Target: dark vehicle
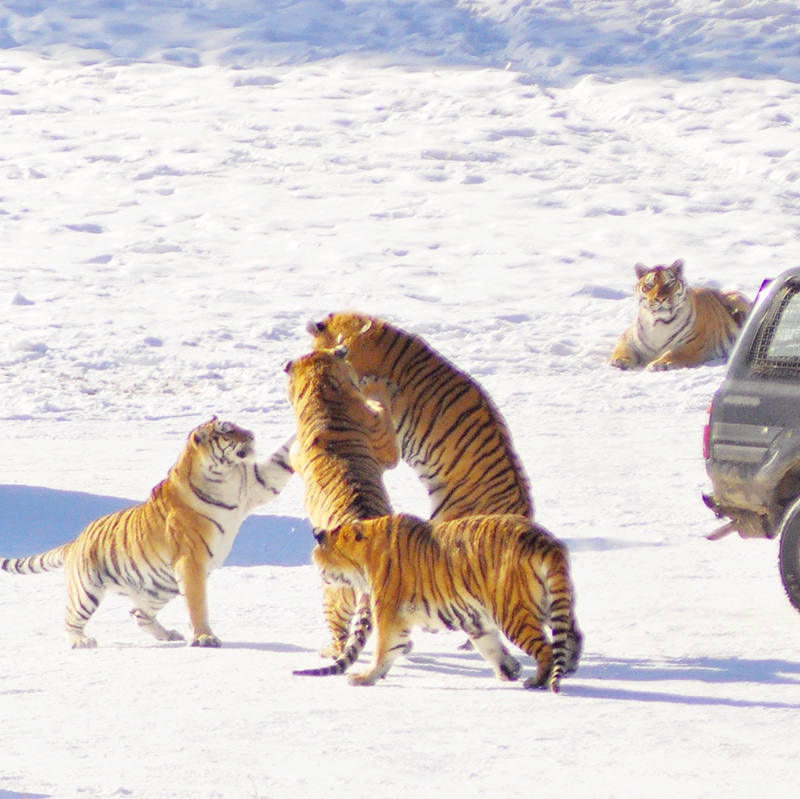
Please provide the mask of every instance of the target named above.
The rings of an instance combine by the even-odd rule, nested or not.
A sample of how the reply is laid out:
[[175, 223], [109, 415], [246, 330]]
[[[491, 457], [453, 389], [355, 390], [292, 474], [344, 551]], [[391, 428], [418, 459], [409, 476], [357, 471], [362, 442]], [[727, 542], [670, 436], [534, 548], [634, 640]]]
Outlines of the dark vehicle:
[[800, 611], [800, 268], [795, 268], [764, 284], [729, 359], [725, 378], [712, 400], [704, 443], [706, 468], [712, 484], [712, 493], [702, 498], [717, 515], [730, 520], [708, 538], [717, 539], [736, 530], [741, 537], [773, 539], [779, 536], [779, 568], [784, 587], [793, 606]]

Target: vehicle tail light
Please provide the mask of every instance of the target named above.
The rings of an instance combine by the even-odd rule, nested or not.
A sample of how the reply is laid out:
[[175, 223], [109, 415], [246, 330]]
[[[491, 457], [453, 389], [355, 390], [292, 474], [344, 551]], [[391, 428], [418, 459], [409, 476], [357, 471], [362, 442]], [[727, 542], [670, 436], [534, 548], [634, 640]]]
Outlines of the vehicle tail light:
[[707, 412], [707, 420], [703, 429], [702, 448], [703, 457], [706, 462], [709, 458], [710, 452], [710, 421], [712, 405], [714, 403], [710, 403]]

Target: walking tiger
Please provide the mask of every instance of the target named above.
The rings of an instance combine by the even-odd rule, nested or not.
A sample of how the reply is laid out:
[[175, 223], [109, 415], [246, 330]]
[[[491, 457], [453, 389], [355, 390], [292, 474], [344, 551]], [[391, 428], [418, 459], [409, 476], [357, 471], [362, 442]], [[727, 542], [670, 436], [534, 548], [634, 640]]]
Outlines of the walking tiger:
[[345, 584], [369, 593], [376, 638], [373, 660], [366, 672], [350, 676], [351, 685], [372, 685], [386, 675], [395, 659], [406, 650], [412, 627], [463, 629], [501, 680], [517, 680], [522, 668], [501, 641], [500, 632], [534, 659], [537, 674], [524, 682], [525, 688], [548, 688], [558, 693], [562, 678], [576, 670], [583, 642], [574, 616], [574, 597], [566, 547], [543, 528], [523, 517], [510, 515], [473, 516], [442, 523], [431, 523], [406, 514], [350, 523], [328, 530], [315, 529], [317, 544], [311, 556], [327, 581]]

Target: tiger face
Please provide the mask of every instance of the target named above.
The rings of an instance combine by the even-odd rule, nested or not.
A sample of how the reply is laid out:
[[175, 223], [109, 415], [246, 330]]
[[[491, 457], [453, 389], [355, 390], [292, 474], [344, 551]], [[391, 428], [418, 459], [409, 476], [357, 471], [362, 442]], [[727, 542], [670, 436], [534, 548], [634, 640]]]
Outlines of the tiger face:
[[370, 330], [374, 320], [365, 315], [353, 312], [345, 312], [343, 313], [331, 313], [319, 322], [310, 321], [306, 326], [306, 330], [312, 337], [312, 349], [332, 349], [339, 345], [349, 346], [356, 339]]
[[287, 387], [288, 398], [293, 405], [297, 404], [306, 390], [311, 386], [328, 389], [333, 393], [338, 392], [344, 394], [360, 394], [358, 376], [351, 364], [346, 359], [348, 352], [347, 346], [337, 346], [330, 349], [319, 349], [286, 363], [284, 369], [288, 376]]
[[670, 266], [659, 265], [649, 268], [641, 264], [636, 264], [637, 286], [637, 295], [640, 306], [651, 314], [657, 320], [668, 321], [672, 319], [685, 300], [687, 291], [687, 285], [683, 276], [683, 261], [679, 259]]
[[317, 542], [312, 552], [312, 558], [324, 580], [331, 584], [348, 585], [364, 591], [370, 590], [366, 572], [371, 547], [372, 533], [357, 523], [342, 525], [330, 530], [314, 528], [314, 536]]
[[215, 416], [209, 421], [195, 429], [192, 433], [190, 442], [196, 453], [202, 458], [212, 459], [220, 465], [234, 466], [244, 462], [253, 460], [255, 453], [255, 438], [252, 432], [231, 422], [223, 421], [218, 421]]

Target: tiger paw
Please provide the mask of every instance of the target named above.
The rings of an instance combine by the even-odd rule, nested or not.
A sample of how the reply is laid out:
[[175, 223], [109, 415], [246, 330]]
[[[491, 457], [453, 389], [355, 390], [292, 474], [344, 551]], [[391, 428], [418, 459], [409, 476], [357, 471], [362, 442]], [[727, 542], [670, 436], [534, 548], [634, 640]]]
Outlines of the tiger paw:
[[676, 368], [676, 365], [672, 361], [659, 358], [659, 359], [653, 361], [646, 366], [646, 371], [653, 372], [667, 371]]
[[73, 649], [84, 649], [95, 648], [97, 647], [97, 643], [96, 639], [89, 637], [81, 636], [73, 639], [72, 646]]
[[342, 655], [344, 648], [343, 644], [332, 642], [318, 650], [318, 654], [321, 658], [328, 659], [337, 659]]
[[637, 364], [635, 360], [624, 357], [617, 357], [609, 360], [609, 365], [620, 370], [627, 370], [634, 369]]
[[181, 633], [176, 630], [166, 630], [166, 636], [161, 640], [170, 641], [184, 641], [185, 637]]
[[194, 637], [190, 645], [193, 647], [214, 648], [219, 648], [221, 645], [221, 641], [215, 636], [211, 634], [201, 634]]
[[371, 686], [375, 684], [380, 677], [371, 672], [364, 672], [359, 674], [353, 674], [348, 677], [349, 684], [353, 686]]
[[548, 678], [549, 675], [546, 674], [542, 676], [537, 674], [535, 677], [531, 677], [525, 680], [522, 686], [526, 689], [543, 689], [547, 688]]
[[504, 656], [499, 665], [499, 671], [498, 676], [501, 680], [510, 681], [516, 681], [519, 677], [522, 670], [522, 664], [515, 658], [509, 654], [509, 655]]

